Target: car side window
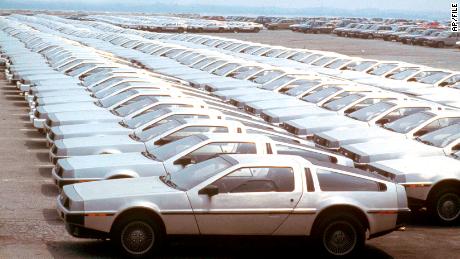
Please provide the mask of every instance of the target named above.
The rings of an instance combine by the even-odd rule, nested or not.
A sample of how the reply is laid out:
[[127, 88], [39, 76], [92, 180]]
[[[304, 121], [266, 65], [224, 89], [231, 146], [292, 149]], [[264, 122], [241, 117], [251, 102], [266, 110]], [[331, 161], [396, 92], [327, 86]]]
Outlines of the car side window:
[[276, 144], [276, 146], [278, 154], [287, 155], [295, 155], [300, 156], [307, 159], [309, 158], [313, 158], [320, 161], [331, 162], [332, 158], [328, 155], [317, 152], [302, 149], [289, 146], [280, 144]]
[[386, 191], [386, 185], [370, 180], [348, 175], [324, 169], [317, 169], [317, 175], [320, 187], [321, 190], [326, 192], [331, 191]]
[[263, 192], [292, 192], [294, 189], [294, 173], [292, 168], [264, 167], [262, 168], [243, 168], [236, 170], [214, 182], [213, 184], [219, 188], [219, 193], [240, 193]]
[[256, 143], [238, 142], [227, 142], [223, 143], [211, 143], [204, 146], [193, 151], [183, 158], [190, 158], [193, 163], [197, 163], [208, 159], [219, 154], [256, 154], [257, 152]]

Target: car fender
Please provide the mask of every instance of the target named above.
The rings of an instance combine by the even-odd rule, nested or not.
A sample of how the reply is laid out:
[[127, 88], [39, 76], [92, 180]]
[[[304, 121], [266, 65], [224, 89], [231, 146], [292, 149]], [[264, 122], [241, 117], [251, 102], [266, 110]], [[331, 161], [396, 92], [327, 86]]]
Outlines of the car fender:
[[118, 154], [123, 153], [119, 150], [115, 149], [103, 149], [105, 150], [101, 150], [97, 152], [98, 155], [111, 154]]
[[127, 178], [138, 178], [140, 177], [138, 173], [134, 171], [128, 170], [123, 170], [121, 171], [116, 171], [107, 173], [104, 177], [104, 179]]
[[[366, 210], [367, 210], [367, 206], [363, 204], [362, 204], [355, 200], [347, 197], [342, 197], [338, 199], [336, 195], [335, 197], [326, 198], [317, 204], [317, 217], [324, 211], [331, 208], [336, 206], [339, 207], [350, 207], [357, 210], [361, 211], [365, 216], [366, 217], [369, 230], [371, 234], [375, 228], [373, 220], [369, 218], [369, 216]], [[318, 218], [314, 220], [316, 221]]]

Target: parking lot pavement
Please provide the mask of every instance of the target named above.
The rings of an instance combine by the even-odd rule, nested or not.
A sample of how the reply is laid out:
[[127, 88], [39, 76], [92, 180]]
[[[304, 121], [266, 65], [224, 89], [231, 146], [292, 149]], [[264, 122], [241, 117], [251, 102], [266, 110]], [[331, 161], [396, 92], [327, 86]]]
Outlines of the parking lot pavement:
[[211, 33], [211, 35], [250, 41], [255, 42], [295, 48], [303, 48], [327, 51], [332, 51], [347, 55], [373, 59], [402, 61], [430, 66], [437, 68], [442, 68], [454, 70], [460, 70], [460, 50], [453, 48], [446, 48], [442, 49], [420, 46], [405, 45], [398, 42], [389, 42], [381, 40], [374, 40], [350, 38], [339, 37], [332, 34], [306, 34], [283, 30], [273, 31], [263, 30], [258, 33]]
[[[55, 198], [58, 193], [50, 178], [50, 166], [43, 136], [33, 129], [27, 117], [27, 108], [23, 98], [13, 86], [9, 85], [0, 77], [0, 183], [0, 258], [116, 258], [118, 253], [105, 241], [76, 239], [67, 234], [61, 221], [55, 211]], [[417, 225], [409, 226], [406, 231], [400, 231], [369, 241], [362, 255], [369, 258], [457, 258], [460, 253], [460, 228], [452, 228], [432, 227], [420, 221]], [[260, 257], [268, 257], [292, 255], [292, 251], [300, 251], [311, 255], [312, 249], [301, 240], [254, 239], [246, 241], [227, 239], [200, 239], [194, 238], [190, 240], [174, 240], [163, 252], [163, 258], [230, 258], [255, 256]]]

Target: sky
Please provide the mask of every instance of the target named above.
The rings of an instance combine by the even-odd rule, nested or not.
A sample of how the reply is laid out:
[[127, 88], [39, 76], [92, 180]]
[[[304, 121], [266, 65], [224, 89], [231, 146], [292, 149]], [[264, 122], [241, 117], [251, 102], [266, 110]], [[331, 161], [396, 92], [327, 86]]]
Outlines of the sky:
[[[253, 6], [269, 6], [285, 8], [297, 8], [320, 7], [328, 7], [342, 9], [365, 9], [369, 8], [374, 9], [386, 9], [412, 11], [418, 10], [427, 11], [442, 11], [449, 10], [451, 2], [455, 2], [456, 1], [444, 0], [359, 0], [288, 0], [284, 1], [276, 0], [253, 0], [249, 1], [245, 0], [202, 0], [198, 1], [194, 0], [124, 0], [40, 0], [26, 0], [29, 2], [51, 3], [55, 2], [66, 3], [95, 4], [103, 3], [101, 4], [120, 2], [134, 4], [162, 3], [165, 4], [192, 5], [196, 4], [203, 5], [230, 5]], [[2, 0], [2, 1], [22, 3], [26, 2], [23, 0]]]
[[21, 9], [37, 6], [43, 7], [47, 4], [54, 9], [59, 6], [80, 6], [86, 9], [91, 8], [91, 6], [98, 6], [98, 11], [102, 7], [106, 6], [114, 9], [116, 4], [133, 7], [148, 6], [148, 11], [154, 10], [155, 5], [162, 6], [186, 6], [190, 9], [181, 8], [184, 10], [200, 11], [203, 6], [203, 13], [207, 12], [205, 6], [212, 6], [214, 11], [227, 6], [237, 10], [241, 7], [241, 10], [247, 9], [254, 10], [258, 9], [254, 7], [261, 7], [266, 10], [272, 8], [275, 13], [278, 7], [281, 13], [284, 10], [300, 10], [310, 8], [320, 8], [323, 10], [344, 10], [349, 13], [354, 10], [365, 9], [369, 9], [376, 10], [381, 13], [392, 11], [408, 13], [413, 16], [426, 13], [434, 14], [443, 17], [449, 15], [451, 2], [459, 2], [460, 0], [375, 0], [287, 0], [283, 1], [277, 0], [204, 0], [197, 1], [193, 0], [93, 0], [0, 0], [0, 8], [13, 8], [16, 6]]

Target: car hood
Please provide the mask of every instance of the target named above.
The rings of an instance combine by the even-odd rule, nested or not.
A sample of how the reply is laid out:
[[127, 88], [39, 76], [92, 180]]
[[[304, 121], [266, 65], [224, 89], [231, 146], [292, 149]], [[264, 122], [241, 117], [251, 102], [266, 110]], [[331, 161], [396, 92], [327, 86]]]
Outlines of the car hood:
[[389, 138], [405, 138], [405, 136], [401, 134], [383, 129], [379, 127], [368, 127], [368, 125], [363, 123], [362, 126], [364, 127], [335, 129], [315, 134], [320, 137], [329, 141], [333, 145], [330, 147], [336, 147], [344, 145], [358, 143], [373, 139], [382, 138], [388, 139]]
[[63, 169], [63, 178], [95, 179], [105, 179], [117, 175], [128, 175], [132, 177], [137, 177], [158, 176], [165, 173], [165, 169], [162, 162], [160, 161], [153, 160], [144, 156], [140, 153], [123, 153], [119, 154], [101, 155], [77, 156], [58, 160], [58, 165]]
[[104, 181], [84, 183], [74, 185], [74, 187], [79, 196], [81, 196], [84, 201], [99, 199], [122, 198], [127, 198], [131, 196], [166, 193], [176, 192], [182, 192], [172, 188], [163, 183], [158, 177], [149, 177], [147, 178], [142, 178], [120, 179]]
[[393, 159], [397, 159], [405, 157], [416, 157], [427, 156], [444, 155], [444, 151], [440, 148], [429, 146], [414, 140], [406, 140], [402, 141], [399, 139], [379, 139], [361, 143], [353, 144], [344, 146], [344, 148], [360, 156], [359, 163], [368, 163], [376, 161]]
[[357, 127], [366, 123], [359, 121], [351, 119], [350, 118], [338, 115], [331, 115], [329, 116], [310, 116], [310, 117], [293, 120], [288, 122], [288, 124], [300, 130], [299, 134], [303, 135], [316, 133], [322, 131], [340, 127]]
[[94, 111], [64, 112], [54, 113], [49, 115], [49, 119], [53, 122], [53, 126], [64, 125], [76, 124], [87, 123], [117, 121], [121, 121], [122, 117], [117, 116], [104, 109]]
[[83, 124], [65, 125], [53, 127], [52, 126], [51, 130], [55, 135], [55, 139], [59, 139], [73, 137], [93, 136], [98, 135], [126, 135], [132, 132], [134, 130], [127, 128], [123, 127], [119, 124], [115, 122], [109, 122], [105, 123], [93, 123]]
[[68, 95], [64, 96], [60, 96], [48, 97], [38, 98], [36, 102], [37, 102], [38, 105], [45, 105], [56, 104], [65, 103], [86, 102], [94, 102], [96, 99], [88, 95]]
[[105, 153], [135, 152], [140, 152], [145, 151], [145, 146], [143, 142], [136, 141], [132, 139], [126, 135], [100, 135], [102, 136], [79, 137], [56, 140], [53, 144], [58, 148], [57, 154], [61, 156], [74, 156], [89, 155]]
[[460, 161], [450, 157], [444, 156], [430, 156], [426, 157], [421, 157], [398, 159], [380, 161], [369, 164], [372, 166], [389, 173], [394, 177], [396, 177], [397, 182], [401, 183], [416, 182], [434, 182], [438, 179], [460, 179]]
[[97, 111], [104, 110], [107, 112], [109, 111], [101, 107], [96, 106], [94, 103], [90, 102], [82, 102], [80, 103], [73, 103], [57, 104], [53, 104], [40, 106], [36, 109], [42, 114], [47, 114], [61, 112], [72, 112], [77, 113], [77, 111]]

